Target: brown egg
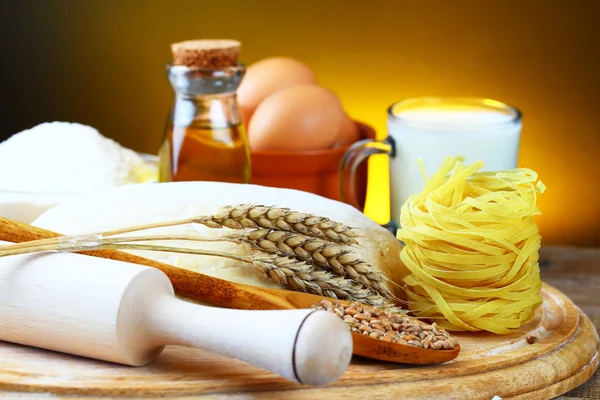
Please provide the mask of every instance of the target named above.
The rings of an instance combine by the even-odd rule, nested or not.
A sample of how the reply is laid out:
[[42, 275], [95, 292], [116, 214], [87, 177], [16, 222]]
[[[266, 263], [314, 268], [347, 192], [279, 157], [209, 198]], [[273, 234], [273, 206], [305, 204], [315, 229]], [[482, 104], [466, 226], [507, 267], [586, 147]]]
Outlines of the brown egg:
[[264, 59], [249, 66], [240, 86], [237, 91], [238, 103], [243, 111], [242, 115], [247, 126], [255, 110], [262, 101], [270, 95], [279, 90], [296, 85], [307, 84], [317, 84], [316, 76], [308, 66], [297, 60], [286, 57], [272, 57]]
[[279, 91], [266, 98], [257, 108], [252, 118], [248, 129], [250, 146], [252, 150], [263, 150], [298, 151], [315, 150], [331, 148], [338, 137], [344, 114], [340, 101], [335, 94], [324, 88], [313, 85], [297, 85]]
[[340, 131], [336, 140], [333, 146], [335, 148], [342, 147], [346, 147], [359, 140], [359, 129], [357, 123], [350, 118], [345, 112], [340, 128]]

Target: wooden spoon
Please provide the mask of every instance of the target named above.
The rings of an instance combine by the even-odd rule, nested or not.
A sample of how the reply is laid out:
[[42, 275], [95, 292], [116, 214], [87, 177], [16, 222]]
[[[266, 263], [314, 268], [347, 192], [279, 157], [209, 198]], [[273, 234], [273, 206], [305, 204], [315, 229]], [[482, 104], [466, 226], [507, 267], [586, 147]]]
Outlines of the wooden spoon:
[[[121, 251], [108, 249], [79, 252], [87, 255], [144, 265], [156, 268], [164, 272], [169, 278], [178, 296], [227, 308], [264, 310], [309, 308], [322, 300], [332, 300], [329, 298], [301, 292], [263, 288], [232, 282], [176, 267]], [[387, 342], [352, 332], [353, 342], [353, 354], [378, 360], [409, 364], [433, 364], [446, 362], [456, 358], [460, 350], [458, 343], [452, 350], [440, 350], [426, 349], [404, 344]], [[18, 243], [61, 236], [63, 235], [5, 218], [0, 217], [0, 240]]]

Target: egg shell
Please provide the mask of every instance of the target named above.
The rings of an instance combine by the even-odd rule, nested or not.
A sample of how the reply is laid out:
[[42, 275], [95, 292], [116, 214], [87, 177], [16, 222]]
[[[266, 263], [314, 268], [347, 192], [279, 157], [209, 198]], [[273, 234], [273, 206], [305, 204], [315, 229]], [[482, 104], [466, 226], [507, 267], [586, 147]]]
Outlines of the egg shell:
[[247, 125], [255, 110], [262, 101], [272, 94], [282, 89], [297, 85], [308, 84], [316, 85], [317, 81], [316, 77], [312, 70], [305, 64], [292, 58], [286, 57], [273, 57], [264, 59], [249, 66], [246, 71], [245, 75], [237, 91], [238, 102], [244, 111], [244, 121]]
[[338, 137], [344, 113], [340, 100], [335, 94], [324, 88], [313, 85], [299, 85], [278, 91], [265, 99], [257, 108], [252, 118], [248, 130], [251, 150], [307, 151], [331, 148]]
[[344, 113], [338, 136], [333, 146], [335, 148], [348, 146], [355, 142], [359, 140], [360, 133], [359, 132], [358, 124], [349, 117], [347, 113]]

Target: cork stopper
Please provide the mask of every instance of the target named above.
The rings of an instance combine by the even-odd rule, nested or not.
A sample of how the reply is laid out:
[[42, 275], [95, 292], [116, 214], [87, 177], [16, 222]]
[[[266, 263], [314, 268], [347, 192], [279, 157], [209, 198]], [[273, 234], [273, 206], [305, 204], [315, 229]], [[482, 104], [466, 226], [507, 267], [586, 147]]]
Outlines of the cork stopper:
[[173, 65], [180, 65], [190, 67], [216, 69], [226, 68], [237, 64], [241, 43], [235, 40], [220, 39], [218, 40], [190, 40], [172, 44], [171, 49], [173, 56]]

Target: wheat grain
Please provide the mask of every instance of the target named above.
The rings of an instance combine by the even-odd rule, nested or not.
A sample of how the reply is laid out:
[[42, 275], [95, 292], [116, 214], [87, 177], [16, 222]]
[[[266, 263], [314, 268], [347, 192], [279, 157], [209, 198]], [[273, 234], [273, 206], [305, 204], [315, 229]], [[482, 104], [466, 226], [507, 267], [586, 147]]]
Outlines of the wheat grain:
[[389, 342], [405, 344], [427, 349], [453, 349], [457, 343], [445, 330], [438, 328], [436, 323], [428, 324], [406, 315], [380, 308], [375, 308], [356, 302], [346, 306], [338, 301], [332, 301], [322, 300], [311, 308], [326, 310], [339, 316], [350, 328], [352, 332]]

